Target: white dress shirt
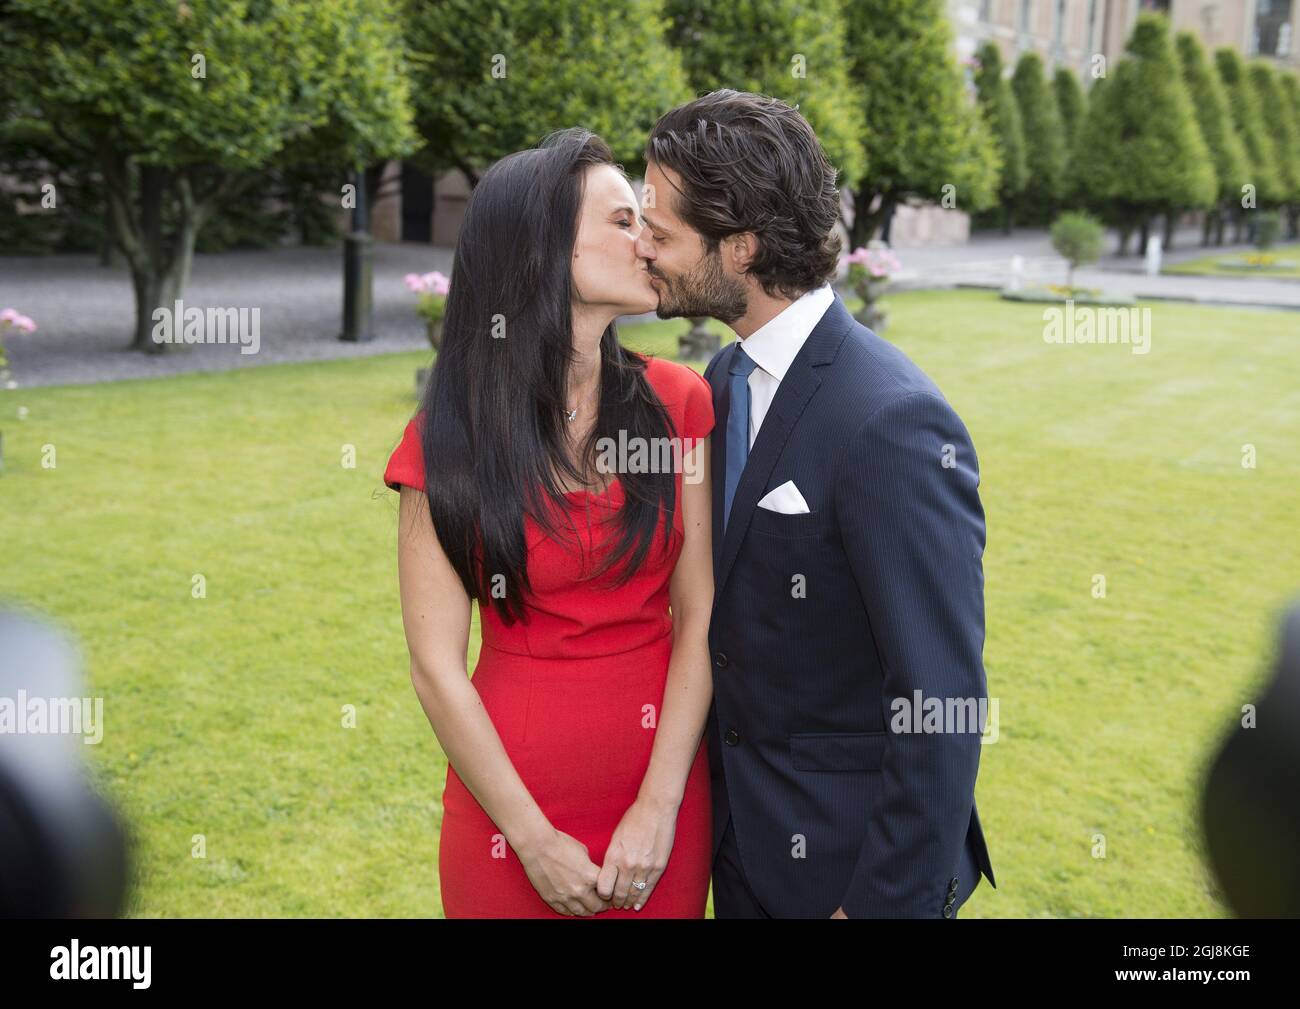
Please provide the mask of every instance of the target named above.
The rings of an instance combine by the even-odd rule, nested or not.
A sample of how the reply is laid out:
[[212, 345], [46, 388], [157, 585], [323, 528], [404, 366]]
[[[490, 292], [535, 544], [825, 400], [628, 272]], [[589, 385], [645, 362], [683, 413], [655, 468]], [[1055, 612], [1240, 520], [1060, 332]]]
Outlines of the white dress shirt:
[[750, 449], [781, 381], [806, 340], [834, 300], [834, 292], [828, 283], [801, 296], [748, 337], [740, 341], [742, 349], [757, 364], [748, 379], [751, 395], [749, 442]]

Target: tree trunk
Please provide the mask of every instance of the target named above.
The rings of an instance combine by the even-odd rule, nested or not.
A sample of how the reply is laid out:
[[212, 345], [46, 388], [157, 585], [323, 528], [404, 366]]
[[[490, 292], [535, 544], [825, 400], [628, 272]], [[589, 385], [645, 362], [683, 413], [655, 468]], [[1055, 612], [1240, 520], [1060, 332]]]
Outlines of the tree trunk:
[[1165, 251], [1173, 248], [1176, 231], [1176, 223], [1180, 215], [1177, 211], [1171, 211], [1166, 213], [1164, 220], [1163, 245]]
[[1205, 213], [1203, 221], [1201, 247], [1208, 247], [1211, 243], [1212, 236], [1216, 220], [1219, 214], [1219, 208], [1216, 206]]
[[117, 265], [116, 260], [113, 230], [113, 220], [111, 208], [105, 201], [104, 210], [104, 231], [100, 246], [100, 265], [104, 267], [112, 267]]
[[[197, 232], [218, 199], [234, 195], [227, 185], [234, 177], [229, 177], [202, 202], [196, 201], [189, 172], [151, 165], [135, 166], [127, 156], [104, 145], [99, 148], [114, 236], [131, 269], [137, 314], [129, 348], [149, 353], [165, 352], [168, 343], [154, 340], [154, 333], [162, 319], [154, 318], [160, 308], [171, 314], [189, 280]], [[164, 210], [169, 204], [173, 210], [173, 232], [166, 235]], [[172, 340], [178, 339], [183, 329], [183, 319], [171, 318]]]
[[895, 211], [897, 205], [892, 196], [883, 200], [881, 209], [882, 213], [883, 224], [881, 232], [881, 239], [887, 246], [891, 244], [892, 225]]
[[[152, 339], [158, 321], [153, 316], [158, 308], [173, 313], [175, 303], [188, 283], [197, 228], [195, 209], [189, 195], [188, 184], [160, 166], [142, 166], [140, 170], [140, 243], [146, 253], [132, 274], [136, 289], [137, 317], [131, 348], [158, 354], [166, 350], [168, 344]], [[177, 194], [175, 234], [169, 237], [164, 234], [163, 208], [173, 191]], [[172, 318], [173, 339], [179, 339], [183, 320]]]
[[461, 171], [471, 189], [473, 189], [477, 186], [479, 179], [479, 175], [473, 166], [468, 162], [457, 157], [452, 159], [456, 168]]
[[1013, 232], [1013, 208], [1011, 200], [1007, 199], [1003, 204], [1003, 234], [1010, 236]]
[[878, 192], [868, 186], [854, 192], [854, 218], [849, 231], [852, 249], [866, 246], [875, 234], [884, 218], [888, 198], [887, 194], [881, 194], [881, 206], [874, 211], [869, 210]]
[[1144, 215], [1139, 226], [1139, 245], [1136, 254], [1142, 256], [1146, 254], [1147, 246], [1150, 234], [1150, 218]]
[[154, 340], [153, 334], [158, 325], [155, 312], [161, 309], [173, 314], [170, 330], [173, 342], [180, 343], [184, 319], [174, 316], [176, 302], [180, 299], [189, 282], [195, 238], [197, 230], [192, 220], [181, 226], [175, 239], [175, 249], [161, 270], [156, 264], [141, 271], [132, 270], [132, 275], [136, 304], [136, 319], [131, 348], [149, 353], [164, 353], [168, 348], [168, 343]]
[[[132, 276], [136, 307], [135, 327], [130, 349], [157, 354], [165, 352], [169, 344], [160, 340], [156, 341], [152, 336], [160, 323], [154, 313], [160, 309], [173, 314], [176, 301], [183, 292], [172, 276], [161, 276], [148, 272], [139, 272], [132, 270]], [[183, 327], [183, 319], [172, 318], [170, 327], [159, 331], [161, 336], [168, 332], [172, 334], [171, 339], [179, 341]]]

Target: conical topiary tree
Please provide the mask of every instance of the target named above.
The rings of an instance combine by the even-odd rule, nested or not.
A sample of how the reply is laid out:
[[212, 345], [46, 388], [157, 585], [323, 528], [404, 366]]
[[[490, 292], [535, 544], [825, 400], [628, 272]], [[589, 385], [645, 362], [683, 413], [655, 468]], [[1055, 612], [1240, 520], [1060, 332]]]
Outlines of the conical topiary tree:
[[865, 245], [893, 206], [911, 197], [937, 202], [952, 193], [955, 207], [971, 213], [995, 204], [998, 163], [990, 130], [966, 92], [961, 71], [952, 52], [952, 32], [943, 0], [856, 0], [844, 7], [847, 26], [846, 52], [852, 89], [865, 114], [868, 167], [853, 185], [855, 213], [850, 232], [853, 247]]
[[1013, 210], [1016, 200], [1024, 189], [1027, 175], [1024, 135], [1018, 105], [1003, 71], [1000, 51], [995, 43], [987, 41], [974, 53], [977, 66], [974, 76], [979, 104], [988, 122], [1001, 162], [998, 190], [1004, 231], [1009, 234], [1012, 229]]
[[1086, 110], [1086, 96], [1076, 74], [1066, 66], [1061, 66], [1056, 69], [1053, 79], [1053, 85], [1061, 118], [1067, 155], [1067, 161], [1078, 126]]
[[1090, 96], [1088, 113], [1077, 137], [1072, 175], [1089, 206], [1099, 210], [1121, 228], [1121, 253], [1126, 248], [1127, 231], [1136, 226], [1143, 233], [1139, 251], [1145, 251], [1147, 226], [1152, 216], [1191, 207], [1206, 208], [1213, 204], [1218, 188], [1217, 176], [1180, 73], [1165, 17], [1155, 14], [1142, 14], [1126, 47], [1127, 55], [1114, 69], [1104, 89]]
[[[1215, 62], [1229, 99], [1229, 107], [1234, 125], [1244, 144], [1248, 158], [1247, 170], [1249, 183], [1253, 188], [1253, 205], [1248, 210], [1275, 206], [1281, 201], [1283, 188], [1277, 166], [1271, 137], [1265, 126], [1258, 97], [1247, 73], [1245, 62], [1234, 49], [1224, 47], [1215, 51]], [[1242, 237], [1239, 230], [1235, 237], [1239, 242]]]
[[1054, 90], [1048, 83], [1041, 57], [1032, 51], [1022, 54], [1010, 82], [1020, 111], [1025, 139], [1027, 174], [1026, 184], [1018, 202], [1021, 217], [1041, 223], [1055, 216], [1056, 205], [1063, 195], [1066, 164], [1065, 134]]
[[[1300, 77], [1293, 73], [1280, 73], [1279, 78], [1280, 90], [1286, 104], [1286, 113], [1289, 114], [1296, 145], [1296, 157], [1300, 159]], [[1293, 238], [1300, 237], [1300, 208], [1292, 206], [1289, 224], [1289, 236]]]
[[[1289, 224], [1294, 222], [1296, 211], [1300, 204], [1300, 145], [1289, 101], [1278, 80], [1278, 73], [1264, 60], [1254, 60], [1248, 66], [1248, 76], [1259, 102], [1266, 129], [1271, 136], [1280, 189], [1278, 195], [1279, 207]], [[1288, 232], [1294, 234], [1293, 227]]]
[[1205, 217], [1203, 244], [1208, 245], [1212, 237], [1216, 244], [1223, 244], [1224, 221], [1241, 213], [1242, 186], [1247, 183], [1247, 155], [1243, 144], [1232, 122], [1227, 97], [1215, 65], [1209, 60], [1197, 36], [1189, 31], [1177, 35], [1176, 44], [1183, 78], [1196, 113], [1198, 122], [1214, 163], [1219, 188], [1216, 205]]
[[1087, 107], [1083, 118], [1077, 128], [1067, 161], [1065, 188], [1075, 203], [1089, 210], [1106, 224], [1116, 228], [1120, 236], [1119, 253], [1125, 254], [1135, 219], [1134, 210], [1116, 200], [1115, 164], [1104, 153], [1116, 140], [1118, 133], [1116, 126], [1118, 114], [1111, 99], [1110, 77], [1102, 77], [1094, 80], [1088, 93]]

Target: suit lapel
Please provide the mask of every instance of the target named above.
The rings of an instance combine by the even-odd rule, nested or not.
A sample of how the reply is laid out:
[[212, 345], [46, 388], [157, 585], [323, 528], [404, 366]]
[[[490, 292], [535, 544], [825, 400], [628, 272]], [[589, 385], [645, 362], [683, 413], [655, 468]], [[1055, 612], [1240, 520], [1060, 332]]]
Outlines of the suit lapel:
[[[837, 294], [834, 300], [803, 345], [781, 381], [747, 458], [736, 492], [725, 535], [721, 535], [723, 491], [726, 468], [726, 439], [722, 437], [720, 449], [713, 451], [714, 523], [715, 601], [721, 596], [756, 506], [796, 422], [823, 380], [819, 368], [833, 360], [853, 320]], [[719, 363], [714, 373], [720, 375], [723, 389], [719, 410], [715, 410], [715, 431], [725, 432], [730, 412], [729, 370], [734, 344], [731, 350]]]

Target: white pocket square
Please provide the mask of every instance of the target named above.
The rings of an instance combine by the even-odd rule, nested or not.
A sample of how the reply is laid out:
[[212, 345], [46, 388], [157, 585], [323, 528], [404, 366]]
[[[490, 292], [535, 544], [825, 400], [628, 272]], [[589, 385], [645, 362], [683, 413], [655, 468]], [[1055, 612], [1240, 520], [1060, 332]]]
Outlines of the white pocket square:
[[803, 497], [793, 481], [788, 481], [771, 491], [758, 502], [758, 507], [783, 514], [804, 514], [810, 511]]

